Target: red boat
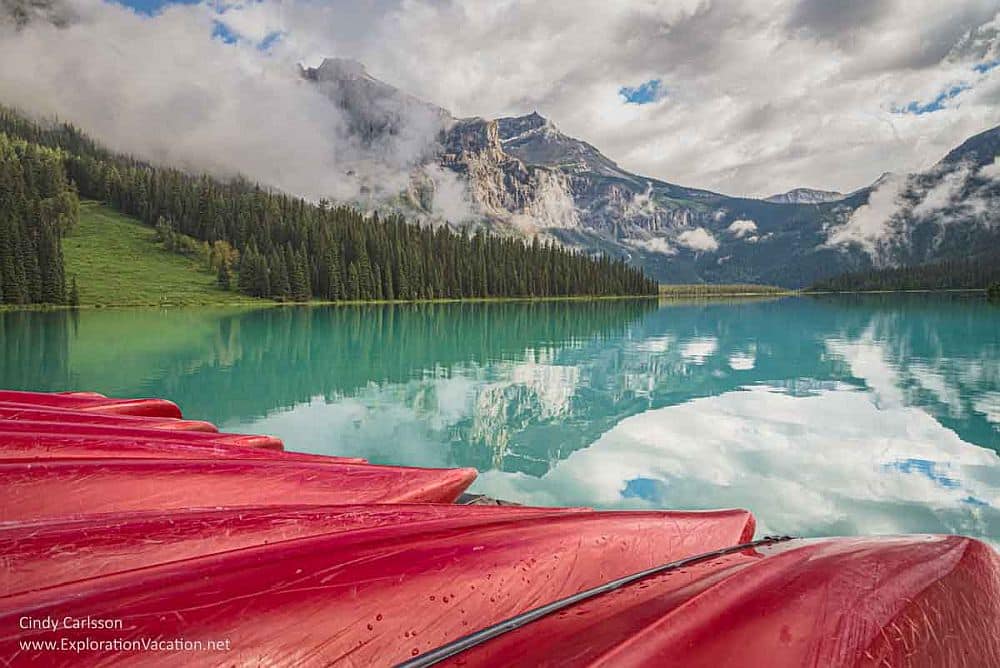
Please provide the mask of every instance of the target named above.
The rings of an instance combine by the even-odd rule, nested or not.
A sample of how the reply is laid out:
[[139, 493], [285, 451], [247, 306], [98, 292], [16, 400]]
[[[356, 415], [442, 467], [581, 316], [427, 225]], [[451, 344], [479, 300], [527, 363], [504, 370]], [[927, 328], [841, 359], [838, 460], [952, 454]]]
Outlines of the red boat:
[[64, 423], [68, 425], [78, 425], [87, 424], [183, 431], [218, 432], [217, 428], [210, 422], [172, 418], [114, 415], [76, 410], [51, 408], [38, 408], [26, 403], [21, 405], [9, 403], [0, 405], [0, 421], [36, 421]]
[[[278, 542], [161, 564], [42, 589], [5, 599], [0, 618], [0, 646], [8, 657], [18, 641], [51, 637], [47, 631], [18, 630], [18, 620], [41, 612], [57, 619], [121, 619], [121, 629], [60, 629], [58, 634], [71, 642], [115, 637], [127, 642], [147, 637], [198, 640], [228, 639], [232, 651], [196, 657], [209, 665], [390, 665], [516, 614], [635, 571], [741, 541], [753, 532], [753, 520], [745, 510], [709, 513], [627, 512], [556, 512], [501, 521], [482, 514], [392, 524]], [[186, 652], [123, 652], [98, 648], [68, 656], [22, 653], [18, 659], [93, 664], [179, 665], [185, 663]]]
[[126, 512], [144, 510], [171, 510], [196, 507], [290, 504], [323, 505], [347, 503], [453, 502], [474, 480], [476, 472], [469, 469], [425, 469], [330, 462], [233, 459], [198, 460], [178, 459], [110, 459], [96, 460], [49, 459], [38, 462], [0, 463], [0, 477], [4, 482], [0, 492], [0, 521], [21, 521], [87, 513]]
[[20, 434], [37, 435], [41, 441], [50, 437], [69, 436], [144, 441], [167, 440], [184, 443], [226, 445], [237, 448], [251, 448], [281, 451], [284, 447], [282, 441], [274, 436], [215, 433], [195, 431], [178, 431], [144, 427], [100, 424], [73, 424], [62, 422], [47, 422], [23, 420], [12, 421], [0, 420], [0, 432], [7, 436]]
[[316, 535], [374, 528], [382, 526], [446, 521], [455, 527], [489, 523], [498, 525], [528, 518], [552, 516], [574, 512], [594, 512], [585, 509], [478, 506], [462, 506], [450, 504], [402, 504], [398, 505], [292, 506], [241, 507], [105, 514], [97, 514], [20, 523], [0, 528], [0, 553], [5, 554], [4, 569], [0, 569], [0, 598], [16, 594], [132, 569], [242, 548]]
[[[588, 509], [449, 506], [476, 476], [472, 470], [420, 469], [370, 465], [248, 446], [247, 437], [152, 426], [182, 422], [175, 404], [158, 400], [109, 399], [94, 393], [49, 394], [0, 392], [0, 421], [0, 640], [0, 661], [7, 665], [367, 665], [726, 666], [1000, 666], [1000, 556], [978, 540], [954, 536], [752, 540], [755, 522], [749, 512], [595, 512]], [[123, 411], [162, 416], [149, 421], [120, 416]], [[71, 651], [54, 651], [45, 642], [69, 643]]]
[[461, 666], [532, 665], [561, 666], [650, 666], [677, 665], [708, 668], [719, 666], [863, 666], [1000, 667], [1000, 556], [984, 543], [958, 536], [910, 536], [903, 537], [794, 540], [738, 549], [692, 561], [576, 601], [551, 607], [545, 614], [515, 621], [411, 661], [410, 668], [435, 664]]
[[[365, 463], [363, 459], [286, 452], [265, 447], [256, 447], [261, 437], [237, 435], [182, 432], [159, 432], [147, 430], [125, 430], [144, 433], [141, 437], [124, 435], [118, 430], [96, 430], [92, 435], [77, 433], [75, 429], [69, 433], [54, 431], [43, 432], [11, 431], [6, 423], [0, 422], [0, 462], [30, 461], [53, 459], [220, 459], [259, 459], [283, 461], [303, 461], [327, 463]], [[193, 436], [209, 438], [189, 438]]]
[[181, 418], [182, 414], [177, 405], [172, 402], [161, 399], [116, 399], [76, 392], [66, 394], [0, 390], [0, 404], [32, 405], [42, 407], [70, 409], [109, 414], [174, 418]]

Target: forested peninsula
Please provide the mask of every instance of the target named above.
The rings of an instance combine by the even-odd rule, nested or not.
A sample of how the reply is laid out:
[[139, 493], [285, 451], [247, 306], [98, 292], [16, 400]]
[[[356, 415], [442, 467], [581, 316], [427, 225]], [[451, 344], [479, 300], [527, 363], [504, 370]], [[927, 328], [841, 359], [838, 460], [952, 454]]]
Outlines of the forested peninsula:
[[622, 260], [590, 256], [553, 243], [458, 231], [445, 226], [417, 225], [396, 214], [383, 216], [325, 202], [314, 203], [241, 179], [224, 180], [149, 163], [107, 150], [71, 124], [35, 122], [10, 109], [0, 107], [0, 297], [5, 304], [72, 303], [76, 299], [72, 276], [66, 275], [61, 242], [79, 218], [79, 198], [96, 200], [157, 230], [161, 243], [174, 252], [203, 257], [217, 275], [218, 285], [251, 296], [287, 301], [327, 300], [336, 301], [406, 300], [489, 298], [545, 298], [657, 294], [658, 284]]

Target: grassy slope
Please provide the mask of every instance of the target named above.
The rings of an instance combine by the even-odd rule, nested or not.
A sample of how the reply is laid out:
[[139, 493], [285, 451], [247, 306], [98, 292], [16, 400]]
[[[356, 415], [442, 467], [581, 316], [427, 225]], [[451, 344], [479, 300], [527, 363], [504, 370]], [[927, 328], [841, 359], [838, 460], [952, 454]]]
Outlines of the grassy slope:
[[87, 201], [82, 203], [79, 224], [63, 242], [67, 281], [76, 276], [82, 305], [173, 305], [234, 303], [254, 301], [235, 293], [222, 290], [216, 286], [215, 276], [204, 269], [195, 260], [164, 250], [156, 240], [152, 229], [99, 203]]

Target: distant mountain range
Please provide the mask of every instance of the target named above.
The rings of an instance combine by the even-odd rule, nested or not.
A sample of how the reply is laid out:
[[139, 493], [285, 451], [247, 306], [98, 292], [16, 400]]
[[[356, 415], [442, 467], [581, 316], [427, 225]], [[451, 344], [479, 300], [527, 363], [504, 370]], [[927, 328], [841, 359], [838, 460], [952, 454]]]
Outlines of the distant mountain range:
[[[740, 198], [674, 184], [628, 172], [587, 142], [566, 135], [539, 113], [495, 119], [453, 117], [448, 111], [418, 99], [370, 76], [359, 62], [328, 58], [319, 66], [301, 72], [346, 113], [350, 126], [373, 150], [402, 145], [417, 150], [415, 164], [439, 167], [457, 176], [468, 200], [469, 212], [464, 220], [448, 219], [455, 226], [484, 226], [501, 233], [539, 235], [588, 251], [627, 257], [662, 282], [766, 283], [798, 287], [844, 272], [934, 261], [1000, 242], [1000, 126], [971, 138], [926, 172], [907, 176], [885, 175], [870, 186], [849, 194], [801, 188], [762, 199]], [[436, 194], [434, 181], [415, 175], [409, 188], [394, 201], [413, 214], [432, 216]]]

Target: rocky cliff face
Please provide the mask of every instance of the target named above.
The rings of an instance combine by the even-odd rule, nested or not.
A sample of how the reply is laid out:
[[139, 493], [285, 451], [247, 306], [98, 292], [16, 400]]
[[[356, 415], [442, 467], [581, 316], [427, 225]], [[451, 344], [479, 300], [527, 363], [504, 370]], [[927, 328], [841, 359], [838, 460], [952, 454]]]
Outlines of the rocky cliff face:
[[[539, 113], [494, 119], [452, 117], [447, 111], [406, 94], [370, 76], [358, 62], [331, 59], [302, 73], [346, 113], [350, 129], [372, 153], [410, 170], [410, 181], [397, 201], [412, 213], [459, 226], [483, 226], [500, 233], [540, 236], [586, 251], [623, 257], [644, 267], [653, 277], [666, 282], [762, 282], [798, 287], [834, 274], [888, 264], [930, 260], [961, 251], [963, 244], [988, 243], [1000, 228], [996, 190], [1000, 173], [994, 162], [1000, 151], [997, 129], [970, 140], [926, 174], [903, 177], [886, 176], [868, 188], [850, 194], [798, 189], [762, 200], [736, 198], [673, 184], [626, 172], [589, 143], [567, 136]], [[443, 215], [435, 203], [458, 192], [463, 202], [460, 213]]]
[[773, 195], [764, 199], [765, 201], [783, 204], [816, 204], [830, 202], [843, 199], [847, 196], [841, 192], [820, 190], [805, 188], [797, 188], [787, 192]]

